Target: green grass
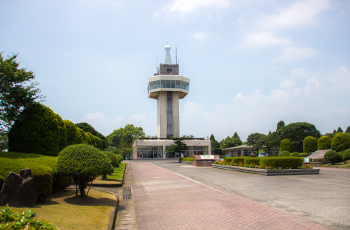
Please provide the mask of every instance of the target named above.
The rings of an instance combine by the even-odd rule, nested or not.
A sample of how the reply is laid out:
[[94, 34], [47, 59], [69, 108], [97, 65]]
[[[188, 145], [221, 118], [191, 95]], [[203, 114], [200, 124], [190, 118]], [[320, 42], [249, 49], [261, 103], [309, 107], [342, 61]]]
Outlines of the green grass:
[[75, 189], [54, 193], [46, 200], [41, 202], [37, 202], [34, 206], [30, 207], [12, 208], [17, 211], [24, 211], [27, 209], [37, 213], [36, 219], [42, 220], [43, 219], [51, 222], [51, 224], [56, 226], [62, 230], [67, 229], [108, 229], [109, 217], [114, 205], [115, 200], [115, 196], [109, 193], [91, 190], [89, 191], [88, 196], [83, 198], [75, 196]]
[[125, 166], [125, 163], [120, 163], [119, 167], [118, 168], [114, 168], [114, 172], [110, 175], [107, 175], [107, 179], [102, 179], [102, 176], [100, 176], [93, 181], [93, 183], [98, 183], [107, 184], [112, 183], [121, 184], [122, 182], [123, 175]]
[[[321, 164], [318, 166], [325, 167], [342, 168], [350, 168], [350, 160], [348, 160], [344, 162], [339, 162], [334, 164], [336, 165], [332, 165], [331, 163]], [[315, 166], [316, 168], [316, 165]]]

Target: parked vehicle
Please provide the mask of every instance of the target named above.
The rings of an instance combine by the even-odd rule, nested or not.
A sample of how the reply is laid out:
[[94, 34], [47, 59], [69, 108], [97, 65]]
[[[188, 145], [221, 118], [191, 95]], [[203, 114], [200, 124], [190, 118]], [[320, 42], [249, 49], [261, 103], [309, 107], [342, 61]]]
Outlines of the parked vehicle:
[[260, 152], [258, 155], [258, 157], [266, 157], [269, 155], [265, 152]]

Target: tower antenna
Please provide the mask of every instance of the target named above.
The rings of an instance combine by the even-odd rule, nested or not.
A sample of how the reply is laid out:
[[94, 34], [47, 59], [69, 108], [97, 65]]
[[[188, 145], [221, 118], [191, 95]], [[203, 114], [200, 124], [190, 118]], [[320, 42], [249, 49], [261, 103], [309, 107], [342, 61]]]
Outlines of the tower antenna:
[[177, 59], [177, 45], [176, 48], [176, 64], [178, 64]]

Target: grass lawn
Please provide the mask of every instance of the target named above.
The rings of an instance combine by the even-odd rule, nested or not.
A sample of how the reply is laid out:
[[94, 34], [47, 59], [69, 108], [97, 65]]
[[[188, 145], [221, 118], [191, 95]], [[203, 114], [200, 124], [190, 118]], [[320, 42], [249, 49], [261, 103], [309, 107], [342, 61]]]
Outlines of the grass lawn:
[[38, 202], [32, 207], [26, 208], [12, 208], [17, 211], [24, 211], [27, 209], [37, 213], [36, 219], [42, 220], [43, 219], [48, 221], [62, 230], [69, 229], [108, 229], [109, 219], [110, 214], [113, 209], [114, 201], [115, 203], [115, 196], [111, 194], [103, 192], [91, 190], [89, 191], [88, 196], [83, 198], [75, 196], [75, 190], [69, 189], [64, 191], [52, 194], [49, 198], [44, 201]]
[[93, 183], [104, 183], [108, 184], [112, 183], [121, 184], [122, 182], [123, 175], [125, 166], [125, 163], [120, 163], [119, 167], [118, 168], [114, 168], [114, 172], [110, 175], [107, 175], [107, 179], [102, 179], [102, 176], [100, 176], [93, 181]]
[[[342, 168], [350, 168], [350, 160], [348, 160], [344, 162], [339, 162], [334, 164], [336, 165], [331, 165], [331, 163], [328, 163], [319, 165], [319, 166], [326, 167]], [[317, 167], [316, 165], [315, 167]]]

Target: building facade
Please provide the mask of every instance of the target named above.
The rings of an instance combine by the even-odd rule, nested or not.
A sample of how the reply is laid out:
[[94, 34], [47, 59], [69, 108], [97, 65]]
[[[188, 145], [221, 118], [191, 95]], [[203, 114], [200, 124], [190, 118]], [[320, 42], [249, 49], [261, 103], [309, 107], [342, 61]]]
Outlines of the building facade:
[[[149, 98], [157, 100], [157, 139], [151, 139], [135, 140], [133, 147], [133, 159], [147, 158], [148, 159], [165, 158], [169, 157], [167, 150], [174, 142], [170, 137], [180, 137], [179, 104], [179, 100], [185, 98], [189, 91], [190, 79], [179, 74], [179, 67], [178, 63], [172, 65], [170, 51], [171, 47], [166, 44], [165, 49], [166, 53], [164, 61], [164, 64], [160, 64], [157, 73], [149, 78], [147, 88]], [[211, 151], [211, 147], [210, 140], [204, 140], [204, 138], [193, 138], [184, 140], [184, 142], [190, 149], [183, 155], [188, 156], [192, 156], [193, 154], [204, 155], [210, 155]], [[176, 157], [180, 157], [177, 154]]]

